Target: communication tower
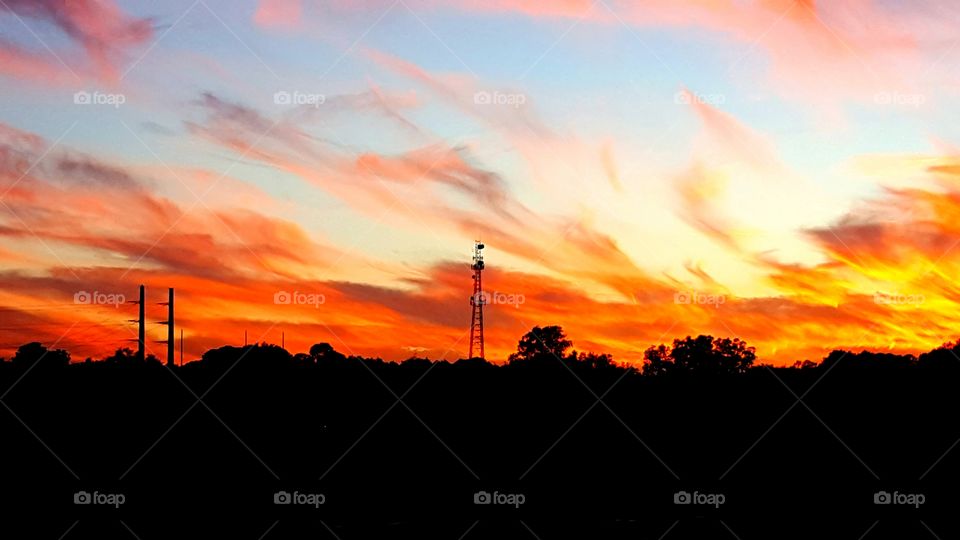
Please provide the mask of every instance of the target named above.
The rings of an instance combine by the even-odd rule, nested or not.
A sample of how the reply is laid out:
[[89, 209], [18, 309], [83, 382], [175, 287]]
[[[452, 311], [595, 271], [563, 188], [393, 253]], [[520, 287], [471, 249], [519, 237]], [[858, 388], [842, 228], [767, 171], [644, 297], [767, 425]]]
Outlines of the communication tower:
[[482, 288], [482, 272], [484, 268], [484, 264], [482, 251], [485, 246], [480, 241], [476, 241], [473, 257], [473, 263], [471, 267], [473, 271], [473, 293], [470, 298], [470, 302], [472, 307], [472, 313], [469, 358], [485, 358], [483, 330], [483, 306], [486, 302], [486, 298]]

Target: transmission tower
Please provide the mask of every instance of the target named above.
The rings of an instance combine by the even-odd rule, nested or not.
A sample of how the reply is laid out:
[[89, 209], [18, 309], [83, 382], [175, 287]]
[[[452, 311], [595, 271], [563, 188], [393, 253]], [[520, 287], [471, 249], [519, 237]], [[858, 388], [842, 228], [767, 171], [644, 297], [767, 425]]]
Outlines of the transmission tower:
[[[472, 308], [471, 331], [469, 357], [471, 359], [477, 357], [485, 359], [484, 347], [483, 326], [483, 305], [487, 302], [482, 287], [482, 271], [484, 268], [484, 264], [482, 251], [485, 247], [483, 243], [476, 241], [473, 258], [473, 263], [471, 267], [473, 270], [473, 293], [470, 299]], [[475, 357], [475, 351], [479, 351], [479, 355]]]

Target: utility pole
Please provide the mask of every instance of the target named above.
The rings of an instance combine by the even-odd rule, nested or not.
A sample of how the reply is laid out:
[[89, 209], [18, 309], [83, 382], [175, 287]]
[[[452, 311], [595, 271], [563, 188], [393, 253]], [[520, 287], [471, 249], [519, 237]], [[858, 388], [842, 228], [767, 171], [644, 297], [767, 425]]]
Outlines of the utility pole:
[[168, 293], [168, 326], [167, 355], [167, 364], [170, 368], [174, 366], [174, 353], [176, 345], [174, 337], [174, 288], [169, 288]]
[[144, 305], [145, 295], [145, 288], [142, 283], [139, 287], [139, 298], [138, 302], [139, 307], [138, 324], [138, 340], [137, 359], [139, 362], [143, 362], [145, 358], [145, 325], [144, 321], [145, 315], [145, 309]]
[[174, 333], [175, 329], [174, 322], [174, 288], [168, 288], [168, 302], [159, 302], [159, 305], [166, 305], [168, 308], [168, 315], [167, 320], [158, 322], [160, 324], [167, 326], [167, 340], [158, 343], [165, 343], [167, 347], [167, 361], [166, 365], [169, 367], [174, 367], [174, 352], [176, 348], [176, 342], [174, 338]]
[[[144, 310], [144, 305], [145, 289], [142, 283], [139, 287], [139, 295], [138, 300], [128, 301], [128, 303], [139, 305], [137, 319], [128, 319], [128, 322], [136, 322], [138, 325], [137, 350], [135, 359], [139, 362], [143, 362], [145, 357], [144, 350], [145, 341]], [[125, 341], [133, 341], [132, 339]]]

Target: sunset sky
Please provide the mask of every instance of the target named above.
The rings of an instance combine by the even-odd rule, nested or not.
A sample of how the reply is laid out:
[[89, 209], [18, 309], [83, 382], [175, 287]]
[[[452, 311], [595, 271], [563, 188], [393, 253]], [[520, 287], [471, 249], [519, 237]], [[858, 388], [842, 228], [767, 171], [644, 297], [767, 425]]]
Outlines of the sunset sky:
[[486, 309], [487, 357], [501, 361], [533, 325], [562, 324], [577, 349], [612, 353], [618, 361], [638, 362], [647, 346], [698, 333], [746, 339], [764, 363], [820, 359], [835, 347], [918, 353], [959, 337], [960, 323], [960, 52], [960, 6], [937, 1], [691, 0], [507, 0], [225, 1], [2, 0], [0, 9], [0, 357], [31, 340], [70, 350], [75, 361], [134, 346], [136, 306], [109, 302], [134, 299], [139, 283], [147, 286], [148, 351], [163, 358], [166, 287], [177, 288], [177, 325], [184, 330], [187, 360], [219, 345], [284, 341], [293, 353], [325, 340], [342, 352], [399, 360], [415, 355], [452, 360], [466, 356], [469, 339], [472, 247], [476, 238], [486, 243], [485, 287], [499, 301]]

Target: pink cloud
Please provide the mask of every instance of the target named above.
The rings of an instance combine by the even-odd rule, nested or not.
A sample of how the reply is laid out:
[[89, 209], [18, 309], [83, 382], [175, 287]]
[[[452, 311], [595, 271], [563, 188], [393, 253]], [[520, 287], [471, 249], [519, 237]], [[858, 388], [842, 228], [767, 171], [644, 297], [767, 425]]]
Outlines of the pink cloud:
[[[9, 11], [20, 17], [29, 26], [32, 19], [41, 20], [54, 25], [82, 47], [92, 66], [70, 66], [75, 74], [88, 73], [101, 80], [112, 84], [118, 82], [126, 50], [146, 44], [153, 36], [152, 21], [130, 17], [110, 0], [8, 0], [0, 6], [0, 11]], [[7, 71], [7, 73], [35, 78], [48, 82], [53, 80], [48, 70], [67, 70], [54, 58], [47, 58], [48, 52], [32, 54], [8, 42], [2, 46], [6, 56], [18, 60], [19, 68]], [[73, 54], [62, 54], [64, 61], [72, 60]]]
[[300, 27], [302, 20], [302, 12], [303, 6], [301, 0], [260, 0], [259, 4], [253, 18], [254, 22], [258, 25], [264, 28], [269, 28], [290, 29]]
[[[822, 3], [811, 0], [694, 0], [679, 2], [672, 0], [654, 0], [643, 2], [617, 1], [595, 4], [586, 0], [570, 0], [550, 2], [530, 2], [522, 0], [460, 0], [456, 2], [410, 1], [410, 8], [418, 11], [450, 9], [489, 15], [516, 14], [547, 21], [577, 20], [589, 24], [617, 27], [622, 24], [635, 28], [670, 28], [686, 33], [693, 29], [706, 29], [719, 39], [733, 40], [742, 47], [742, 54], [730, 64], [739, 70], [740, 64], [754, 55], [768, 58], [767, 84], [781, 96], [833, 110], [843, 101], [874, 102], [881, 92], [914, 92], [928, 65], [947, 53], [957, 22], [929, 5], [904, 9], [870, 0]], [[397, 65], [413, 76], [424, 76], [407, 66]], [[754, 86], [743, 92], [760, 93], [768, 89]], [[380, 8], [390, 5], [385, 1], [375, 3]]]
[[75, 77], [45, 51], [41, 54], [23, 50], [9, 43], [0, 41], [0, 73], [19, 79], [54, 85], [64, 85], [77, 82]]

